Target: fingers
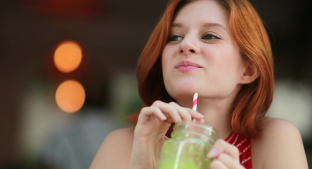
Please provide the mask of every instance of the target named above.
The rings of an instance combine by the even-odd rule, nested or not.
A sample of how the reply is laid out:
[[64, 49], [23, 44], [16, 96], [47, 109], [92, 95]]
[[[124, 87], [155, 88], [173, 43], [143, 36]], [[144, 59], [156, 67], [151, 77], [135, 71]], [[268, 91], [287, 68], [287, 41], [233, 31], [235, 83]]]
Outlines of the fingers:
[[168, 119], [167, 118], [161, 111], [158, 107], [145, 107], [143, 108], [142, 108], [141, 112], [138, 118], [138, 122], [139, 124], [143, 124], [149, 121], [151, 115], [154, 115], [159, 119], [163, 121]]
[[214, 159], [210, 165], [210, 169], [231, 169], [229, 168], [223, 163], [219, 160], [215, 159]]
[[182, 120], [190, 120], [195, 119], [198, 121], [203, 122], [203, 115], [191, 109], [180, 107], [177, 103], [173, 102], [169, 103], [170, 104], [160, 101], [155, 101], [152, 106], [143, 108], [139, 116], [138, 123], [142, 124], [150, 120], [151, 116], [151, 115], [155, 115], [159, 120], [170, 122], [168, 123], [174, 122], [176, 123]]
[[[244, 169], [244, 167], [238, 162], [240, 161], [236, 161], [231, 157], [227, 154], [223, 153], [220, 155], [215, 159], [214, 160], [211, 164], [211, 165], [215, 166], [213, 165], [219, 166], [220, 164], [218, 163], [220, 163], [224, 166], [229, 169]], [[212, 164], [216, 161], [217, 164]], [[211, 169], [214, 169], [212, 166]]]
[[224, 169], [222, 168], [231, 169], [242, 169], [245, 167], [241, 166], [241, 165], [239, 161], [239, 152], [238, 148], [230, 144], [223, 140], [219, 139], [214, 145], [208, 154], [208, 158], [214, 158], [213, 162], [210, 164], [211, 168], [212, 169]]
[[168, 104], [164, 102], [159, 101], [155, 101], [151, 107], [158, 107], [161, 111], [168, 119], [172, 119], [172, 121], [176, 123], [177, 122], [181, 121], [182, 119], [177, 109], [173, 107], [174, 106]]
[[208, 154], [208, 158], [218, 158], [219, 155], [223, 153], [228, 155], [233, 159], [238, 162], [239, 162], [239, 150], [234, 146], [230, 144], [223, 140], [219, 139], [214, 145]]
[[192, 118], [199, 120], [201, 120], [202, 118], [202, 121], [204, 116], [200, 113], [191, 109], [187, 108], [185, 109], [191, 114]]
[[170, 102], [169, 105], [170, 106], [171, 106], [175, 109], [177, 110], [178, 114], [181, 118], [181, 119], [186, 120], [191, 120], [192, 117], [191, 116], [185, 109], [185, 108], [180, 107], [179, 105], [174, 102]]
[[183, 120], [192, 120], [193, 118], [198, 119], [202, 119], [203, 117], [203, 115], [191, 109], [185, 108], [184, 108], [180, 106], [176, 103], [174, 102], [170, 102], [169, 105], [170, 105], [176, 109], [177, 109], [179, 114]]
[[163, 102], [157, 101], [152, 105], [152, 107], [155, 106], [160, 108], [168, 119], [169, 122], [172, 119], [173, 122], [178, 122], [182, 120], [190, 120], [195, 119], [199, 121], [203, 122], [203, 118], [204, 116], [198, 112], [191, 109], [182, 107], [176, 103], [175, 102], [171, 102], [168, 104]]

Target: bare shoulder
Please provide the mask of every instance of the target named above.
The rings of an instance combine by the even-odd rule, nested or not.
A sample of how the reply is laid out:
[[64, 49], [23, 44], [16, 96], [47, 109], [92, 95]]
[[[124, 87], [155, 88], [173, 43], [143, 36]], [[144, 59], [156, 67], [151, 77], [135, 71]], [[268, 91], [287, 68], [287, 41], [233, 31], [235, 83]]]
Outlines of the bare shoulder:
[[90, 169], [100, 169], [107, 168], [124, 169], [128, 168], [131, 152], [133, 141], [133, 139], [134, 127], [130, 127], [128, 128], [118, 129], [110, 133], [104, 140], [93, 161], [90, 167]]
[[300, 133], [295, 125], [288, 121], [283, 119], [273, 118], [269, 117], [265, 117], [262, 130], [260, 136], [256, 139], [252, 141], [252, 145], [256, 152], [252, 152], [253, 157], [255, 155], [259, 160], [256, 159], [253, 163], [257, 163], [256, 166], [262, 166], [261, 168], [271, 169], [276, 169], [299, 168], [308, 168], [307, 161], [301, 137]]
[[124, 128], [115, 130], [108, 135], [105, 139], [104, 141], [120, 141], [124, 143], [125, 140], [120, 140], [121, 139], [126, 139], [126, 140], [131, 139], [132, 141], [134, 132], [134, 127], [127, 127], [129, 128]]
[[263, 141], [267, 141], [269, 138], [270, 142], [272, 141], [279, 141], [279, 139], [285, 139], [295, 137], [302, 139], [301, 138], [300, 134], [296, 126], [294, 125], [290, 122], [284, 119], [268, 117], [265, 117], [264, 120], [263, 125], [263, 129], [260, 137], [262, 137]]

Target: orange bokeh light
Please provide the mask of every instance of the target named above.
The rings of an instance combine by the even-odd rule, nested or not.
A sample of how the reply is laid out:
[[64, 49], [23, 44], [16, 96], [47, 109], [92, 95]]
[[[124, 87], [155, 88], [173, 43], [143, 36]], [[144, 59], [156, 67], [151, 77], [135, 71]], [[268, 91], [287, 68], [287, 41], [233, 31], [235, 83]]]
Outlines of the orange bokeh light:
[[64, 111], [68, 113], [73, 113], [77, 111], [83, 106], [85, 99], [85, 92], [83, 87], [79, 82], [72, 80], [68, 80], [64, 82], [57, 88], [56, 93], [56, 102], [59, 107]]
[[62, 71], [60, 72], [68, 73], [73, 71], [80, 65], [82, 58], [82, 51], [80, 45], [73, 41], [66, 41], [64, 42], [63, 42], [59, 45], [58, 46], [54, 54], [54, 62], [58, 70]]

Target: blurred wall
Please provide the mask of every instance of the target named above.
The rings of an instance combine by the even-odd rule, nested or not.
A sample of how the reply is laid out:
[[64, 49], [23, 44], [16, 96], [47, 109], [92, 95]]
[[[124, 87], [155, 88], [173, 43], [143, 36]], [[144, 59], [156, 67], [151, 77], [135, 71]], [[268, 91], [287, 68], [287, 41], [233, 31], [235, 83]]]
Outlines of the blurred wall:
[[[23, 111], [25, 112], [23, 105], [30, 86], [35, 83], [50, 86], [49, 89], [54, 90], [61, 81], [71, 78], [80, 80], [92, 73], [96, 72], [99, 82], [108, 83], [111, 87], [112, 91], [120, 89], [113, 87], [117, 84], [125, 82], [122, 80], [116, 80], [116, 77], [124, 77], [117, 75], [130, 73], [134, 81], [135, 65], [138, 57], [165, 7], [167, 0], [148, 1], [140, 0], [133, 1], [121, 0], [83, 0], [71, 1], [49, 0], [41, 2], [33, 0], [7, 0], [0, 2], [0, 120], [0, 166], [12, 167], [24, 160], [24, 156], [19, 145], [19, 138], [23, 131], [22, 126], [24, 119]], [[252, 0], [253, 3], [267, 26], [271, 41], [274, 54], [277, 81], [290, 81], [290, 83], [303, 84], [307, 90], [311, 90], [312, 76], [310, 68], [312, 64], [312, 11], [307, 0]], [[57, 71], [53, 64], [53, 53], [57, 45], [64, 40], [74, 40], [81, 45], [84, 55], [81, 65], [74, 73], [64, 74]], [[305, 141], [305, 147], [310, 160], [312, 148], [310, 142]], [[116, 102], [107, 101], [110, 108], [116, 106]], [[128, 97], [137, 97], [137, 94], [128, 94]], [[134, 82], [132, 86], [129, 90], [136, 90]], [[310, 109], [304, 111], [312, 114]], [[107, 97], [112, 96], [107, 93]]]

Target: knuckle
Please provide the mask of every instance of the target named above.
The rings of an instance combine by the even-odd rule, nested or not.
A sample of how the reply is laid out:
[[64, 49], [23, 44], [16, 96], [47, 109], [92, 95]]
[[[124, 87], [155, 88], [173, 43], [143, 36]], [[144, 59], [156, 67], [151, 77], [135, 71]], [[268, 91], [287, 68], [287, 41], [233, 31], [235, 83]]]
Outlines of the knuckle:
[[143, 107], [141, 110], [141, 112], [145, 112], [150, 108], [148, 107]]
[[155, 106], [161, 104], [161, 101], [159, 100], [157, 100], [151, 105]]
[[186, 114], [191, 117], [192, 115], [189, 111], [185, 111]]
[[170, 112], [174, 113], [178, 113], [178, 111], [175, 107], [171, 106], [168, 106]]
[[228, 145], [231, 145], [229, 143], [222, 139], [220, 139], [220, 144], [225, 147]]
[[174, 102], [170, 102], [169, 105], [176, 106], [178, 105]]
[[176, 110], [176, 106], [174, 106], [171, 102], [167, 104], [169, 105], [168, 108], [172, 111]]
[[154, 113], [160, 110], [158, 107], [151, 107], [151, 109]]
[[219, 160], [215, 159], [211, 162], [210, 167], [211, 169], [215, 169], [219, 167], [221, 164], [221, 162]]
[[231, 146], [232, 148], [233, 153], [237, 155], [239, 154], [239, 149], [235, 146]]
[[226, 161], [227, 159], [227, 155], [223, 153], [218, 156], [218, 160], [222, 161]]
[[152, 111], [152, 113], [156, 113], [159, 109], [158, 107], [145, 107], [141, 109], [141, 113], [139, 114], [150, 114]]
[[187, 108], [186, 110], [190, 116], [194, 116], [197, 117], [197, 112], [191, 109]]
[[218, 150], [221, 151], [223, 151], [225, 148], [227, 143], [223, 140], [222, 139], [218, 139], [215, 143], [213, 147]]
[[215, 144], [218, 146], [222, 147], [227, 143], [222, 139], [218, 139]]
[[172, 103], [169, 103], [170, 107], [169, 105], [171, 111], [175, 112], [176, 113], [180, 112], [177, 110], [180, 110], [176, 107], [177, 106]]
[[192, 117], [189, 113], [185, 112], [181, 112], [181, 114], [183, 114], [186, 118], [191, 119]]

